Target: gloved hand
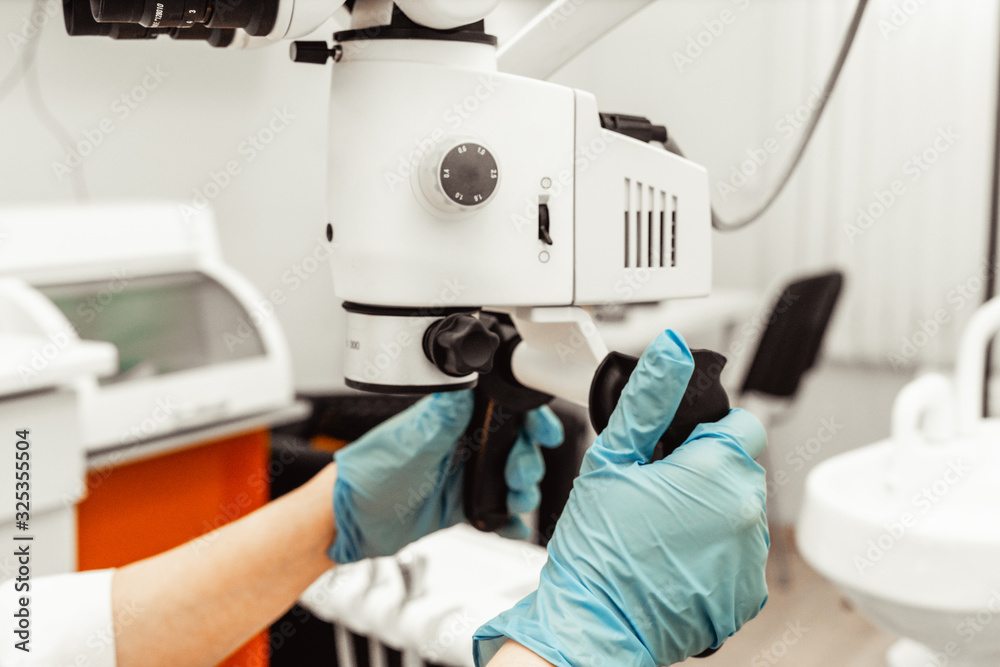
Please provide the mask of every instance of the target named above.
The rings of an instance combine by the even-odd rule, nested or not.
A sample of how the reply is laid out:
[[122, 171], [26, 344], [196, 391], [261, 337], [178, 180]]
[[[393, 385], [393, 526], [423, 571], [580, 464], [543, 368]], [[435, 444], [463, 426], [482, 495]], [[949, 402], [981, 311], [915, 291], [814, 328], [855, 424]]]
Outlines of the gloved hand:
[[655, 444], [674, 416], [694, 367], [692, 356], [680, 336], [668, 330], [647, 349], [631, 377], [607, 426], [591, 447], [551, 542], [537, 591], [479, 629], [475, 636], [475, 661], [483, 667], [509, 637], [556, 666], [625, 665], [652, 667], [676, 663], [720, 644], [760, 611], [767, 597], [764, 571], [769, 545], [765, 511], [765, 473], [753, 459], [767, 446], [763, 427], [751, 414], [737, 409], [718, 422], [697, 427], [683, 445], [662, 461], [649, 463]]
[[[349, 563], [365, 558], [392, 555], [408, 544], [435, 531], [465, 520], [463, 506], [463, 464], [454, 460], [456, 445], [471, 420], [473, 405], [472, 391], [431, 395], [367, 433], [336, 454], [337, 476], [334, 491], [334, 506], [337, 536], [329, 555], [337, 563]], [[513, 519], [499, 533], [512, 538], [526, 538], [531, 532], [516, 515], [536, 508], [540, 501], [539, 483], [545, 473], [540, 447], [557, 447], [563, 440], [562, 425], [550, 409], [544, 407], [527, 413], [519, 438], [507, 460], [505, 478], [509, 488], [508, 507]]]

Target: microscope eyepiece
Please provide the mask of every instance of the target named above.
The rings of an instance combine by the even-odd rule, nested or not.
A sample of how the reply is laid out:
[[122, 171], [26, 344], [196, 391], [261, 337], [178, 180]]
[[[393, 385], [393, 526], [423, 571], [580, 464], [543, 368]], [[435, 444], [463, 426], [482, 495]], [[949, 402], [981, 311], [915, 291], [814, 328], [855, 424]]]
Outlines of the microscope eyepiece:
[[[91, 13], [95, 21], [99, 23], [141, 23], [147, 8], [145, 0], [90, 0]], [[155, 12], [156, 2], [150, 2]], [[143, 27], [151, 27], [147, 24]]]
[[[204, 39], [215, 45], [225, 45], [232, 41], [232, 30], [239, 28], [254, 36], [267, 35], [274, 27], [277, 17], [279, 0], [63, 0], [64, 15], [69, 35], [95, 35], [110, 36], [121, 39], [137, 39], [150, 38], [162, 33], [168, 33], [175, 38], [188, 39]], [[122, 24], [136, 27], [112, 30], [112, 26]], [[195, 30], [193, 34], [180, 34], [187, 30]]]

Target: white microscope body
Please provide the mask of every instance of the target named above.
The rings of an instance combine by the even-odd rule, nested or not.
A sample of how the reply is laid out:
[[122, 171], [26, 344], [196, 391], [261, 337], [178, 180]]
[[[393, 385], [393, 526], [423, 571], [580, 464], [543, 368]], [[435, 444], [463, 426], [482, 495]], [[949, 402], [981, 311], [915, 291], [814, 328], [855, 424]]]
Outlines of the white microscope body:
[[[166, 34], [178, 39], [205, 39], [215, 46], [250, 47], [305, 36], [331, 19], [350, 28], [336, 33], [332, 50], [326, 42], [294, 42], [291, 56], [299, 62], [325, 63], [333, 57], [329, 142], [329, 237], [333, 254], [334, 294], [347, 310], [348, 335], [344, 345], [346, 384], [360, 389], [391, 393], [424, 393], [473, 387], [495, 362], [496, 340], [477, 321], [481, 312], [501, 313], [515, 328], [520, 341], [503, 360], [514, 380], [523, 386], [587, 405], [591, 377], [608, 352], [582, 306], [657, 301], [708, 294], [711, 275], [709, 183], [705, 169], [650, 142], [667, 136], [632, 131], [600, 114], [592, 94], [498, 70], [498, 61], [515, 71], [544, 77], [582, 47], [652, 1], [634, 0], [580, 4], [578, 0], [556, 0], [500, 51], [483, 24], [500, 0], [207, 0], [65, 0], [64, 11], [68, 33], [143, 40]], [[559, 31], [544, 23], [558, 18]]]
[[[354, 387], [377, 391], [422, 393], [475, 386], [476, 374], [445, 373], [424, 353], [424, 332], [443, 317], [456, 312], [503, 311], [512, 317], [525, 346], [546, 349], [558, 366], [552, 374], [535, 372], [544, 355], [514, 355], [513, 373], [525, 385], [561, 396], [568, 355], [597, 357], [590, 374], [604, 356], [584, 313], [566, 310], [586, 305], [644, 302], [708, 294], [711, 281], [709, 185], [704, 168], [662, 149], [602, 127], [596, 100], [590, 93], [497, 71], [496, 47], [485, 33], [459, 30], [439, 38], [417, 35], [418, 30], [366, 25], [363, 7], [387, 4], [357, 2], [353, 30], [337, 33], [330, 110], [329, 204], [335, 295], [347, 304], [349, 334], [345, 345], [347, 382]], [[575, 377], [569, 399], [586, 404], [586, 389]]]

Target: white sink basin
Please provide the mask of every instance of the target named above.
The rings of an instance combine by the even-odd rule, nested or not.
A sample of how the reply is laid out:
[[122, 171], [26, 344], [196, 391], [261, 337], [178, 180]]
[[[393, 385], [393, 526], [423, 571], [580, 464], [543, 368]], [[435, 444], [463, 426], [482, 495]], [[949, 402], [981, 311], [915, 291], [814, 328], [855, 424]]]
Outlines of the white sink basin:
[[963, 337], [955, 380], [933, 375], [925, 376], [902, 390], [893, 411], [893, 438], [837, 456], [816, 467], [807, 479], [805, 498], [797, 529], [798, 546], [805, 560], [833, 582], [875, 623], [905, 638], [886, 655], [889, 667], [997, 667], [1000, 663], [1000, 422], [980, 419], [986, 344], [1000, 327], [1000, 300], [994, 300], [976, 312]]
[[805, 500], [797, 532], [800, 551], [811, 565], [838, 585], [868, 617], [892, 633], [911, 638], [948, 658], [948, 665], [1000, 665], [1000, 463], [1000, 442], [978, 441], [933, 445], [911, 443], [900, 460], [896, 441], [885, 441], [834, 458], [818, 466], [808, 478]]

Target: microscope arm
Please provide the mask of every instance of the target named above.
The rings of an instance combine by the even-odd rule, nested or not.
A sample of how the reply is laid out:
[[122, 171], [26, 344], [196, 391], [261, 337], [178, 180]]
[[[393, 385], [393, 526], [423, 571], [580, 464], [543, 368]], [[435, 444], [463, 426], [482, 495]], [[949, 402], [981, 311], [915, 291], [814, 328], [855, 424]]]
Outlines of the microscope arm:
[[562, 398], [583, 407], [588, 407], [591, 383], [598, 368], [610, 352], [587, 311], [578, 307], [557, 307], [553, 308], [517, 308], [507, 311], [522, 340], [514, 350], [511, 360], [512, 374], [521, 384], [541, 392]]
[[588, 2], [577, 0], [554, 0], [540, 13], [512, 38], [500, 47], [498, 54], [498, 71], [545, 80], [574, 57], [627, 19], [651, 4], [655, 0], [623, 0]]

